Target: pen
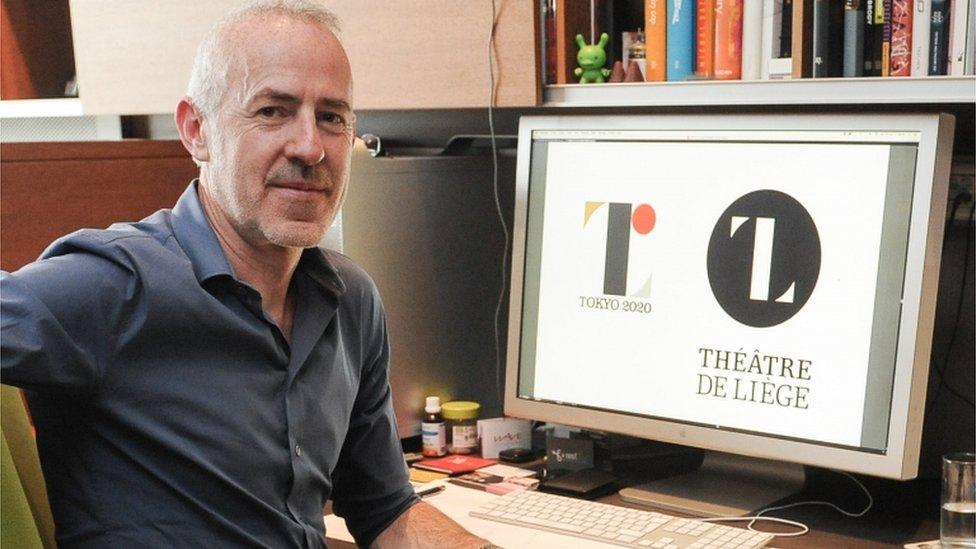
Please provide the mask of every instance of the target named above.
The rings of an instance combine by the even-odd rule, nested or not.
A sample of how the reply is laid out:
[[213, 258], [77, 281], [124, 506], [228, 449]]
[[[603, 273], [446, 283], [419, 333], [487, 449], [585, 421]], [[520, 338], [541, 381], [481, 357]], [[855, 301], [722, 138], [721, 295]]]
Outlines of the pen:
[[433, 495], [442, 491], [447, 487], [442, 484], [437, 486], [436, 486], [415, 491], [416, 495], [422, 498], [428, 496]]

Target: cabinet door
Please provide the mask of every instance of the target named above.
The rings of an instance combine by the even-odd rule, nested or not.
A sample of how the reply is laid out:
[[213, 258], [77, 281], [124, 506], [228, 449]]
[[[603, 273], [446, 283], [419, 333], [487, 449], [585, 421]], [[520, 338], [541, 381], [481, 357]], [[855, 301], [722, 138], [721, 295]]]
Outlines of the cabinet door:
[[[489, 99], [488, 41], [492, 19], [492, 2], [468, 0], [334, 0], [328, 3], [342, 22], [342, 38], [352, 62], [356, 109], [397, 109], [486, 107]], [[107, 0], [70, 0], [73, 39], [81, 100], [86, 114], [155, 114], [172, 112], [186, 87], [196, 47], [204, 33], [219, 18], [242, 3], [238, 0], [143, 2], [118, 2]], [[497, 107], [534, 106], [541, 103], [540, 64], [537, 35], [538, 13], [532, 0], [497, 0], [494, 57]]]

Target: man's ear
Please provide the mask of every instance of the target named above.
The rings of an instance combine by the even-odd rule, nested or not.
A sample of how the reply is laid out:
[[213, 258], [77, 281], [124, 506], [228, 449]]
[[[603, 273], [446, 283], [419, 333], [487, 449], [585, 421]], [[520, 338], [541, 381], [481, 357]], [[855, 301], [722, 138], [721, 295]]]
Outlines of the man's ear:
[[204, 162], [209, 161], [209, 152], [207, 136], [205, 135], [202, 115], [191, 102], [189, 97], [184, 97], [178, 104], [175, 114], [175, 122], [183, 145], [197, 162]]

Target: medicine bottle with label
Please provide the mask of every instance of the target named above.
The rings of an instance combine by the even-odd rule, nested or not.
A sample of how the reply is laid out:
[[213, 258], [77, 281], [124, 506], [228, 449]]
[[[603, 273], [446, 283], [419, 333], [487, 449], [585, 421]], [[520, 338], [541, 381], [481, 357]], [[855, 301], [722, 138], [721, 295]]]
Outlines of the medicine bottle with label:
[[441, 414], [441, 409], [440, 398], [436, 396], [430, 396], [426, 398], [425, 409], [425, 415], [421, 425], [422, 431], [422, 455], [426, 457], [438, 457], [446, 455], [447, 451], [446, 426], [443, 418]]
[[466, 454], [477, 453], [478, 447], [477, 421], [480, 411], [480, 405], [476, 402], [460, 401], [444, 403], [442, 412], [448, 428], [448, 451], [455, 454]]

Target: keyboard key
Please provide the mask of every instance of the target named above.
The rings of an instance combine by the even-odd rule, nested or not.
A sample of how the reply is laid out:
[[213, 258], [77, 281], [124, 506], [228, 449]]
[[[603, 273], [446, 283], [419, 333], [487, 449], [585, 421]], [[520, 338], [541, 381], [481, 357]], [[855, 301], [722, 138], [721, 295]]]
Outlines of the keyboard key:
[[582, 532], [583, 530], [581, 527], [570, 524], [549, 520], [540, 519], [536, 517], [521, 517], [520, 522], [531, 524], [573, 532]]

